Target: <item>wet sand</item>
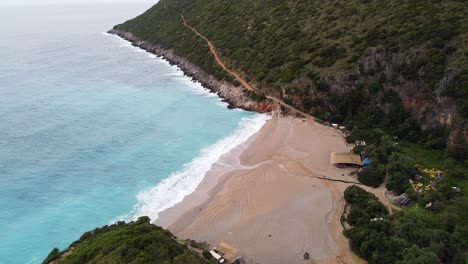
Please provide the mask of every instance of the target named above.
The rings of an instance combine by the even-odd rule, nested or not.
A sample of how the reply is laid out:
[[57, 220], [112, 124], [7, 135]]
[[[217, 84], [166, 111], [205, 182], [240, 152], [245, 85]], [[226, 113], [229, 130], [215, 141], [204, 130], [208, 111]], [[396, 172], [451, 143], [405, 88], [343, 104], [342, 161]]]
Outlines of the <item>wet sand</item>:
[[[194, 193], [190, 194], [180, 203], [160, 213], [156, 223], [170, 230], [180, 238], [207, 242], [213, 246], [223, 241], [228, 243], [239, 249], [246, 259], [254, 263], [364, 263], [349, 250], [348, 242], [342, 234], [342, 227], [339, 221], [344, 207], [343, 191], [350, 184], [323, 180], [316, 177], [354, 181], [348, 174], [351, 170], [347, 169], [338, 169], [328, 163], [332, 151], [342, 152], [349, 150], [342, 135], [338, 131], [309, 120], [295, 119], [291, 117], [273, 117], [259, 132], [247, 141], [226, 154], [212, 167]], [[310, 260], [306, 261], [302, 258], [305, 252], [309, 252]]]

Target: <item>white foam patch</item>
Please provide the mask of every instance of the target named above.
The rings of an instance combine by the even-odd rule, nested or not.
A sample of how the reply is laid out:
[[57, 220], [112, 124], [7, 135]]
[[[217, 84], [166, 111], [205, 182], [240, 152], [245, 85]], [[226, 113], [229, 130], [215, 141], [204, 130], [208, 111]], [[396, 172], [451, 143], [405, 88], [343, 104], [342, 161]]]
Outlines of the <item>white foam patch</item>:
[[126, 216], [123, 216], [124, 220], [133, 220], [140, 216], [149, 216], [153, 222], [158, 218], [159, 213], [181, 202], [184, 198], [195, 190], [211, 167], [219, 160], [221, 156], [227, 153], [236, 147], [244, 143], [261, 128], [270, 117], [263, 114], [257, 114], [253, 117], [242, 119], [237, 130], [228, 136], [222, 139], [210, 146], [201, 150], [199, 156], [183, 166], [183, 169], [172, 174], [167, 178], [163, 180], [155, 186], [148, 189], [138, 194], [137, 198], [138, 202], [131, 213]]
[[[216, 103], [226, 109], [229, 104], [222, 101], [222, 98], [218, 97], [218, 95], [214, 93], [202, 86], [200, 82], [195, 82], [190, 78], [184, 75], [183, 71], [176, 65], [170, 65], [169, 61], [165, 60], [166, 59], [159, 58], [155, 55], [144, 50], [138, 47], [133, 46], [130, 41], [128, 41], [116, 35], [103, 32], [104, 35], [112, 36], [118, 40], [121, 47], [127, 47], [132, 48], [133, 51], [138, 53], [140, 52], [147, 53], [149, 58], [156, 58], [155, 62], [167, 64], [169, 66], [175, 71], [164, 75], [168, 76], [179, 77], [178, 80], [194, 94], [200, 95], [204, 95], [208, 97], [216, 97], [217, 101]], [[238, 109], [233, 109], [240, 112], [244, 110]]]

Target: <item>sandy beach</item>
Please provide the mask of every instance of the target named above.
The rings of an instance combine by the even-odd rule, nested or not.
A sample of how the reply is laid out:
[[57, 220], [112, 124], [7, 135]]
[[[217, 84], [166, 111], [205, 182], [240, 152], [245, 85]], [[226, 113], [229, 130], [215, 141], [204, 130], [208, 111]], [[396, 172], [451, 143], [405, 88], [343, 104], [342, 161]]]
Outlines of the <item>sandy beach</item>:
[[[347, 240], [342, 234], [343, 229], [339, 221], [344, 208], [343, 190], [351, 184], [331, 181], [320, 178], [357, 181], [349, 175], [351, 169], [338, 169], [330, 165], [329, 158], [332, 151], [342, 152], [350, 150], [340, 132], [310, 120], [275, 116], [266, 123], [259, 132], [224, 156], [213, 166], [197, 189], [180, 203], [162, 212], [155, 223], [170, 230], [180, 238], [207, 242], [213, 246], [223, 241], [228, 243], [239, 249], [244, 257], [252, 263], [365, 263], [350, 251]], [[310, 256], [310, 260], [302, 259], [306, 251]]]

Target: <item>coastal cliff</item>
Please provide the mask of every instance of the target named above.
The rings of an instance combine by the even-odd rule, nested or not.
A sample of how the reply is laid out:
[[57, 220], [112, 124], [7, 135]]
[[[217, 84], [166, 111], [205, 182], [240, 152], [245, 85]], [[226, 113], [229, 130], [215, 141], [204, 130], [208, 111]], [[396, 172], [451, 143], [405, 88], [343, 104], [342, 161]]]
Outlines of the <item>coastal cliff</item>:
[[[279, 108], [271, 100], [304, 116], [315, 116], [323, 120], [344, 125], [350, 132], [346, 140], [350, 143], [364, 140], [365, 144], [353, 150], [372, 160], [372, 166], [359, 172], [357, 178], [361, 184], [379, 188], [378, 195], [387, 204], [386, 190], [407, 196], [418, 205], [402, 211], [396, 219], [382, 219], [373, 224], [370, 215], [355, 208], [348, 219], [352, 224], [356, 218], [364, 218], [347, 233], [352, 251], [371, 263], [411, 263], [420, 256], [425, 256], [424, 263], [460, 263], [466, 253], [466, 194], [454, 193], [461, 186], [467, 186], [466, 173], [468, 150], [468, 94], [466, 90], [468, 78], [467, 54], [464, 40], [468, 34], [464, 26], [468, 14], [461, 1], [426, 1], [386, 0], [364, 1], [352, 0], [339, 4], [335, 1], [244, 1], [226, 2], [215, 0], [180, 1], [174, 0], [161, 0], [142, 15], [114, 27], [110, 32], [131, 41], [134, 45], [163, 57], [180, 67], [187, 74], [229, 102], [231, 106], [262, 112]], [[439, 187], [434, 187], [421, 164], [428, 168], [436, 167], [447, 174]], [[416, 229], [409, 224], [415, 220], [431, 219], [432, 223], [454, 222], [449, 225], [436, 225], [420, 222], [418, 232], [425, 239], [415, 239], [404, 231]], [[431, 186], [419, 192], [413, 184], [414, 175], [424, 175]], [[269, 142], [269, 146], [261, 147], [262, 156], [273, 145], [285, 142], [285, 136]], [[258, 101], [249, 94], [250, 90], [261, 93], [264, 97]], [[210, 225], [199, 233], [201, 239], [214, 226]], [[419, 210], [433, 204], [439, 204], [434, 208], [423, 211]], [[308, 138], [301, 142], [301, 149], [307, 143], [313, 140]], [[320, 154], [332, 153], [319, 146]], [[284, 156], [286, 151], [268, 157]], [[324, 141], [323, 134], [314, 138]], [[368, 248], [369, 243], [380, 247]], [[274, 160], [276, 166], [283, 161]], [[437, 237], [442, 234], [444, 243]], [[240, 79], [244, 88], [238, 85]]]
[[174, 49], [166, 49], [162, 47], [143, 40], [135, 36], [131, 33], [115, 29], [112, 29], [107, 33], [116, 35], [132, 43], [133, 46], [138, 47], [142, 49], [166, 60], [172, 65], [176, 65], [183, 71], [186, 76], [191, 77], [193, 81], [198, 81], [206, 88], [220, 97], [229, 104], [228, 108], [238, 108], [250, 111], [254, 111], [262, 113], [274, 111], [279, 109], [278, 103], [268, 100], [255, 101], [247, 95], [246, 96], [245, 90], [241, 85], [237, 86], [230, 82], [220, 80], [212, 75], [208, 74], [199, 67], [188, 60], [175, 54]]
[[301, 111], [326, 121], [343, 124], [350, 128], [365, 129], [382, 129], [402, 139], [416, 141], [441, 149], [454, 144], [465, 145], [468, 138], [468, 97], [465, 89], [468, 76], [465, 40], [468, 33], [465, 27], [467, 12], [461, 1], [409, 1], [401, 0], [349, 1], [345, 4], [338, 4], [334, 1], [305, 2], [269, 1], [265, 2], [239, 1], [226, 4], [221, 1], [205, 0], [181, 2], [174, 0], [162, 0], [140, 16], [115, 26], [116, 30], [127, 32], [150, 43], [155, 43], [192, 63], [211, 76], [236, 86], [236, 82], [217, 65], [203, 39], [184, 27], [181, 15], [185, 16], [186, 21], [213, 43], [219, 56], [230, 69], [234, 70], [259, 92], [279, 99]]

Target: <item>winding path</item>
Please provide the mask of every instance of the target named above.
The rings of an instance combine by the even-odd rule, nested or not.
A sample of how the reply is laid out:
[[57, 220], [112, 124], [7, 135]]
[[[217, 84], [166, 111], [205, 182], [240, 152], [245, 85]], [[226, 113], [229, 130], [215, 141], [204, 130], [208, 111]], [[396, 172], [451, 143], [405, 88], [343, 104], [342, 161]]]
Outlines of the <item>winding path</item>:
[[[334, 183], [339, 182], [351, 185], [355, 184], [362, 185], [358, 182], [330, 178], [319, 175], [310, 174], [309, 177], [325, 180], [323, 184], [327, 185], [332, 194], [335, 198], [336, 204], [336, 208], [331, 225], [335, 226], [331, 229], [336, 242], [339, 246], [339, 252], [336, 257], [336, 259], [328, 259], [316, 262], [321, 263], [363, 263], [363, 260], [356, 256], [349, 248], [348, 241], [342, 234], [342, 228], [340, 228], [340, 218], [344, 209], [344, 201], [342, 193], [339, 191]], [[206, 41], [210, 51], [214, 57], [216, 62], [221, 68], [234, 77], [243, 85], [245, 89], [256, 92], [256, 89], [245, 80], [237, 73], [226, 66], [219, 56], [213, 43], [196, 29], [187, 23], [183, 15], [181, 15], [183, 24], [201, 38]], [[400, 210], [402, 209], [390, 203], [385, 196], [385, 190], [386, 178], [379, 188], [369, 188], [368, 191], [375, 194], [383, 204], [392, 209], [396, 210]], [[302, 111], [286, 103], [282, 99], [266, 95], [267, 98], [281, 105], [289, 110], [293, 113], [299, 114], [316, 122], [318, 119], [309, 114]], [[391, 209], [389, 213], [393, 213]]]
[[[212, 42], [208, 38], [203, 35], [196, 29], [188, 24], [185, 19], [183, 15], [181, 15], [184, 26], [190, 29], [197, 35], [206, 41], [210, 51], [214, 57], [219, 66], [228, 73], [234, 77], [248, 90], [256, 92], [256, 89], [252, 86], [237, 73], [226, 66], [217, 53], [216, 49]], [[286, 103], [282, 100], [278, 98], [272, 96], [266, 95], [267, 98], [279, 104], [288, 109], [292, 112], [314, 120], [318, 120], [311, 115], [300, 110]]]

